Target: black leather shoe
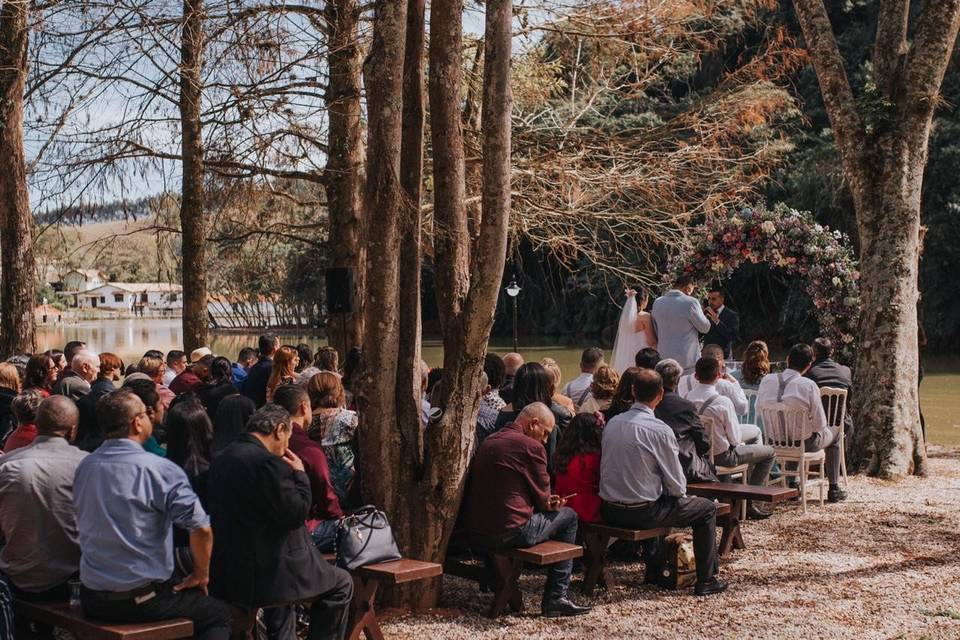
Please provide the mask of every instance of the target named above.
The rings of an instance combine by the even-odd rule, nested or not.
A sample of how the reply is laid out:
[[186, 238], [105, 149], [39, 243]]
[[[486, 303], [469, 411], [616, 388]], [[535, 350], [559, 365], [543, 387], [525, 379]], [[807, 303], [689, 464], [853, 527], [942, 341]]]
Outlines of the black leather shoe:
[[723, 581], [715, 577], [707, 581], [703, 582], [697, 582], [695, 586], [695, 595], [700, 596], [706, 596], [721, 593], [727, 590], [728, 586], [727, 582]]
[[[748, 520], [761, 520], [769, 518], [772, 514], [772, 508], [765, 509], [752, 502], [748, 506], [746, 512]], [[769, 505], [765, 504], [762, 506], [766, 507]]]
[[827, 497], [828, 502], [835, 503], [846, 500], [848, 494], [840, 488], [839, 485], [834, 485], [829, 487]]
[[593, 607], [576, 605], [565, 597], [548, 602], [545, 602], [542, 606], [542, 616], [550, 618], [557, 617], [566, 617], [583, 615], [590, 612]]

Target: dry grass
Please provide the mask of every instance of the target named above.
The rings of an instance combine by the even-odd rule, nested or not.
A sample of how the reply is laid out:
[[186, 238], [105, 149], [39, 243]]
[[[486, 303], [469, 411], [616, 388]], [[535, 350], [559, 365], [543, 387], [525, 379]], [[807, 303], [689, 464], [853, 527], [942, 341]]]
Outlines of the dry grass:
[[[475, 584], [447, 577], [442, 615], [392, 617], [383, 624], [387, 638], [431, 638], [480, 640], [487, 638], [570, 638], [719, 639], [812, 638], [889, 639], [960, 638], [960, 449], [931, 448], [930, 478], [911, 478], [895, 484], [863, 477], [851, 478], [848, 501], [838, 505], [812, 506], [805, 517], [795, 505], [783, 507], [768, 521], [744, 523], [744, 534], [748, 549], [734, 552], [721, 566], [721, 576], [732, 584], [727, 594], [698, 599], [689, 592], [673, 592], [641, 586], [642, 565], [613, 565], [619, 586], [610, 593], [602, 592], [588, 602], [596, 607], [590, 615], [568, 620], [544, 620], [534, 615], [507, 616], [496, 621], [482, 617], [493, 596], [480, 594]], [[538, 612], [543, 576], [533, 575], [522, 579], [527, 611]], [[571, 594], [579, 602], [579, 578], [575, 576]]]

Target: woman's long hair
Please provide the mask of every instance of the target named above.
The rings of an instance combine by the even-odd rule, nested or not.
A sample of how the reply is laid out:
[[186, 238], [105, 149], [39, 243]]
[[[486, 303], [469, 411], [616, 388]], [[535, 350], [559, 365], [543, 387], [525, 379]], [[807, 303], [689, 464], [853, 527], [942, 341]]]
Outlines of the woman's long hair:
[[321, 371], [313, 376], [308, 382], [306, 388], [313, 410], [338, 408], [342, 408], [345, 403], [345, 392], [339, 376], [334, 373], [326, 371]]
[[743, 361], [741, 366], [743, 381], [749, 384], [758, 384], [762, 378], [770, 372], [769, 353], [767, 344], [760, 340], [755, 340], [748, 345], [744, 352]]
[[613, 396], [610, 406], [611, 411], [618, 413], [626, 411], [636, 402], [634, 390], [634, 383], [641, 370], [639, 367], [631, 367], [625, 370], [619, 381], [616, 392]]
[[213, 427], [205, 409], [196, 394], [188, 392], [177, 397], [168, 410], [165, 421], [167, 440], [167, 457], [191, 475], [197, 476], [209, 468], [211, 443], [213, 435]]
[[577, 414], [563, 431], [555, 455], [555, 468], [558, 473], [565, 473], [569, 464], [575, 456], [582, 454], [601, 451], [601, 437], [603, 422], [594, 414]]
[[512, 407], [514, 411], [520, 411], [531, 403], [540, 402], [550, 408], [552, 400], [552, 391], [554, 384], [554, 376], [545, 368], [537, 362], [523, 364], [516, 372], [513, 387], [513, 398]]
[[55, 368], [55, 364], [52, 358], [46, 354], [38, 354], [31, 357], [26, 363], [24, 375], [23, 388], [28, 389], [34, 388], [50, 390], [47, 379], [51, 370]]
[[591, 393], [595, 399], [600, 400], [612, 399], [618, 390], [619, 377], [616, 371], [611, 366], [603, 365], [596, 370], [590, 387]]
[[266, 394], [268, 402], [272, 397], [273, 391], [281, 384], [287, 381], [295, 378], [295, 361], [298, 357], [298, 352], [294, 347], [286, 346], [282, 346], [274, 355], [272, 368], [266, 389]]
[[222, 356], [218, 356], [211, 362], [210, 369], [211, 380], [208, 386], [219, 386], [225, 384], [230, 384], [232, 381], [232, 364], [228, 358]]
[[254, 402], [248, 397], [239, 394], [235, 394], [226, 397], [219, 403], [214, 421], [213, 438], [211, 449], [213, 455], [218, 453], [232, 442], [240, 435], [246, 432], [246, 425], [249, 418], [256, 410]]

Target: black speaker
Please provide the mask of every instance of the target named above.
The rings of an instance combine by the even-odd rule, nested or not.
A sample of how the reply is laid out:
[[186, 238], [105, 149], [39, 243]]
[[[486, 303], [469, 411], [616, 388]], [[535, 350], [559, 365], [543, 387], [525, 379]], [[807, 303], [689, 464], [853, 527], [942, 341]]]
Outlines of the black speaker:
[[325, 270], [326, 297], [326, 306], [329, 314], [350, 314], [354, 312], [355, 302], [355, 267], [332, 267]]

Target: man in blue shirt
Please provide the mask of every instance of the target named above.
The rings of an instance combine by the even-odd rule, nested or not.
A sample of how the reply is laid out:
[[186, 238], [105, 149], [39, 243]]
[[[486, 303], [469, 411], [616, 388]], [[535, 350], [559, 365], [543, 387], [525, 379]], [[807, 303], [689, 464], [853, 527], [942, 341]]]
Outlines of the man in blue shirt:
[[[80, 564], [81, 598], [84, 613], [91, 618], [122, 623], [145, 622], [175, 618], [190, 618], [194, 624], [194, 637], [209, 640], [226, 640], [230, 635], [230, 612], [227, 605], [206, 595], [213, 538], [210, 522], [182, 469], [166, 459], [146, 452], [142, 445], [152, 436], [153, 426], [144, 403], [130, 389], [120, 389], [102, 398], [97, 405], [97, 417], [106, 438], [103, 444], [78, 466], [74, 482], [74, 504], [82, 556]], [[173, 524], [190, 532], [190, 546], [194, 562], [194, 571], [178, 582], [174, 577]]]

